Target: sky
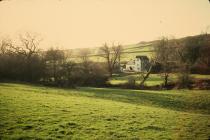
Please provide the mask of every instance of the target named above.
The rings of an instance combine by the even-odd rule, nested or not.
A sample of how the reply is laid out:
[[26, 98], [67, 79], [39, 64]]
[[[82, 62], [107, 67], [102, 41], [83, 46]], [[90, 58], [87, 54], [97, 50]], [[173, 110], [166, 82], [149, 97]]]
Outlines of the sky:
[[210, 33], [210, 4], [209, 0], [7, 0], [0, 2], [0, 37], [7, 36], [14, 38], [19, 34], [26, 32], [39, 34], [43, 39], [42, 48], [48, 48], [52, 46], [59, 46], [66, 49], [89, 47], [98, 47], [105, 43], [135, 44], [141, 41], [147, 41], [159, 39], [160, 37], [165, 36], [178, 38], [186, 36], [199, 34], [206, 31]]

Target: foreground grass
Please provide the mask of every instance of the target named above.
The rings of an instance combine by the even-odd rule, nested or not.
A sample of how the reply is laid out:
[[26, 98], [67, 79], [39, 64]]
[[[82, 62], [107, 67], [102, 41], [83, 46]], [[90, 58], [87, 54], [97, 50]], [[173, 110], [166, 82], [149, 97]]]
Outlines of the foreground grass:
[[20, 84], [15, 84], [1, 83], [0, 88], [0, 139], [114, 139], [131, 139], [140, 140], [149, 139], [208, 139], [210, 135], [210, 95], [209, 91], [195, 91], [183, 90], [161, 91], [148, 91], [126, 90], [115, 89], [95, 88], [62, 89]]

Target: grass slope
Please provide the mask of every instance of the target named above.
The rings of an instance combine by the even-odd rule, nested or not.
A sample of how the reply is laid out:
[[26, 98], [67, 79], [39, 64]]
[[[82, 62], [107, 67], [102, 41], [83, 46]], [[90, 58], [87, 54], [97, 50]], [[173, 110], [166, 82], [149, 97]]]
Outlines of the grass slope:
[[[142, 44], [136, 43], [138, 44], [124, 45], [123, 46], [123, 52], [121, 57], [121, 61], [126, 61], [126, 62], [132, 59], [136, 59], [134, 58], [138, 55], [145, 55], [149, 57], [152, 55], [154, 49], [154, 45], [150, 43], [148, 44]], [[97, 62], [104, 62], [105, 60], [101, 55], [99, 47], [94, 47], [96, 48], [91, 48], [89, 49], [90, 53], [88, 56], [90, 60]], [[83, 49], [81, 48], [79, 49], [75, 49], [71, 50], [73, 54], [75, 61], [77, 61], [80, 57], [79, 58], [80, 54], [80, 51]]]
[[[122, 45], [123, 47], [123, 51], [121, 59], [121, 62], [125, 61], [126, 62], [130, 60], [131, 59], [136, 59], [134, 58], [138, 55], [147, 55], [145, 56], [152, 57], [154, 54], [154, 50], [155, 44], [159, 41], [157, 40], [152, 40], [154, 41], [145, 42], [141, 42], [134, 44]], [[104, 62], [105, 60], [100, 55], [99, 47], [94, 47], [96, 48], [89, 48], [90, 52], [89, 56], [90, 60], [97, 62]], [[183, 38], [175, 39], [178, 42], [183, 43], [187, 40], [191, 38], [192, 39], [197, 40], [203, 35], [196, 35], [194, 36], [188, 36]], [[76, 61], [79, 59], [79, 52], [84, 48], [78, 48], [76, 49], [72, 49], [71, 52], [73, 52], [73, 55]], [[210, 39], [210, 34], [206, 34], [205, 36], [209, 39]]]
[[95, 88], [61, 89], [21, 84], [0, 83], [0, 139], [101, 139], [131, 139], [136, 140], [153, 139], [157, 140], [158, 139], [208, 139], [210, 135], [210, 96], [209, 91], [195, 91], [183, 90], [161, 91], [148, 91], [126, 90], [117, 89]]

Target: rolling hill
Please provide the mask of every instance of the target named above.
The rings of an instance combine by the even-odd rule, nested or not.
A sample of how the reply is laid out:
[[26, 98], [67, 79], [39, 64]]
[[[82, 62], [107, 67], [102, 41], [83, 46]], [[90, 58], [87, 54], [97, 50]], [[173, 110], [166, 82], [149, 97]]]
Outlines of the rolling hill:
[[[123, 45], [123, 52], [121, 58], [122, 63], [124, 60], [125, 62], [135, 58], [135, 56], [140, 55], [145, 55], [149, 57], [151, 57], [153, 55], [155, 44], [159, 40], [155, 40], [153, 41], [145, 42], [141, 42], [134, 44]], [[98, 62], [103, 62], [104, 60], [104, 58], [102, 58], [99, 49], [99, 47], [94, 47], [96, 48], [90, 48], [89, 50], [90, 54], [88, 55], [90, 59], [90, 60]], [[175, 40], [178, 42], [182, 43], [189, 39], [197, 40], [203, 35], [196, 35], [194, 36], [189, 36], [177, 39], [172, 39]], [[77, 60], [79, 57], [79, 52], [84, 48], [79, 48], [81, 49], [72, 49], [73, 57]], [[210, 34], [205, 34], [209, 39], [210, 41]]]

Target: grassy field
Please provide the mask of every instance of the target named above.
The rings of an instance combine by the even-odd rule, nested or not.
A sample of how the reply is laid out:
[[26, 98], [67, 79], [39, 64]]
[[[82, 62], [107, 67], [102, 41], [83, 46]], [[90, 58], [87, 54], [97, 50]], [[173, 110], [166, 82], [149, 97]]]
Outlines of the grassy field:
[[[142, 44], [136, 43], [138, 44], [124, 45], [123, 46], [123, 52], [121, 58], [122, 63], [124, 61], [128, 62], [126, 61], [128, 61], [135, 58], [138, 55], [145, 55], [149, 57], [152, 56], [153, 50], [154, 50], [154, 46], [151, 44]], [[94, 48], [90, 48], [89, 50], [90, 54], [88, 55], [90, 60], [91, 60], [95, 62], [101, 62], [105, 61], [103, 57], [100, 56], [100, 52], [99, 48], [101, 47], [96, 47]], [[75, 60], [78, 60], [81, 49], [76, 49], [72, 50], [73, 54], [74, 57], [75, 55]]]
[[164, 140], [177, 139], [204, 140], [210, 138], [210, 95], [209, 91], [193, 90], [195, 91], [183, 90], [159, 91], [122, 90], [120, 89], [94, 88], [62, 89], [23, 84], [0, 83], [0, 139], [72, 139], [99, 139], [97, 140], [108, 139], [116, 140], [118, 139], [145, 140], [150, 139], [159, 140], [166, 139]]
[[[109, 80], [110, 84], [115, 85], [123, 84], [127, 82], [129, 81], [127, 80], [131, 77], [132, 77], [136, 80], [136, 84], [139, 84], [140, 82], [140, 76], [141, 75], [137, 74], [133, 73], [135, 74], [128, 74], [116, 76], [114, 76]], [[150, 75], [148, 79], [145, 83], [146, 85], [150, 86], [157, 85], [161, 85], [163, 82], [163, 80], [159, 74], [150, 74]], [[175, 75], [172, 75], [169, 80], [172, 81], [176, 79]]]
[[[126, 74], [124, 73], [121, 75], [117, 75], [112, 77], [109, 81], [110, 84], [115, 85], [123, 84], [127, 82], [128, 82], [129, 77], [134, 77], [132, 78], [136, 79], [136, 84], [139, 84], [140, 82], [140, 75], [135, 73]], [[159, 85], [163, 84], [163, 76], [162, 78], [161, 74], [150, 74], [150, 75], [148, 79], [145, 83], [146, 85], [150, 86]], [[194, 79], [210, 79], [210, 75], [205, 75], [195, 74], [191, 74], [191, 77]], [[169, 77], [169, 82], [175, 82], [177, 79], [177, 74], [170, 74]]]

